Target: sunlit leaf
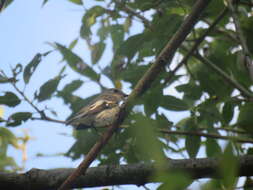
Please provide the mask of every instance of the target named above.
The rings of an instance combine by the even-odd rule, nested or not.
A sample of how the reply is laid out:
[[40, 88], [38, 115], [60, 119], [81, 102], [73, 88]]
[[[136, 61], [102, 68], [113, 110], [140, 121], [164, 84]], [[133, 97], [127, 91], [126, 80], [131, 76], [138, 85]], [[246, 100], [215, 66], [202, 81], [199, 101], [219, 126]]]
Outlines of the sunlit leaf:
[[89, 37], [90, 33], [91, 35], [91, 31], [90, 27], [96, 23], [96, 19], [105, 12], [105, 9], [103, 7], [99, 6], [95, 6], [91, 8], [84, 14], [84, 15], [82, 19], [82, 24], [80, 32], [81, 38], [82, 36], [85, 40], [85, 38]]
[[70, 43], [69, 48], [71, 50], [75, 47], [78, 42], [78, 38], [74, 40]]
[[105, 43], [103, 42], [99, 42], [95, 44], [92, 46], [92, 57], [91, 55], [92, 60], [92, 64], [96, 64], [100, 59], [103, 54], [105, 47]]
[[82, 2], [82, 1], [83, 0], [69, 0], [70, 2], [80, 5], [84, 4]]
[[3, 127], [0, 127], [0, 141], [5, 141], [9, 144], [10, 144], [16, 148], [20, 147], [18, 145], [18, 140], [16, 136], [8, 129]]

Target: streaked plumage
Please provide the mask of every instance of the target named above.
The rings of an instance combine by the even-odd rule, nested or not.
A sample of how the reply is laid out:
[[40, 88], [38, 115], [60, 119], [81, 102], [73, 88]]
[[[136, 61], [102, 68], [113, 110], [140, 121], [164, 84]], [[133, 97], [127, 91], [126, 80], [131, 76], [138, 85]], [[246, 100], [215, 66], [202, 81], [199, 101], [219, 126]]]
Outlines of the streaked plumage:
[[119, 111], [119, 103], [124, 100], [124, 99], [127, 95], [125, 94], [121, 91], [117, 89], [112, 88], [112, 89], [105, 90], [105, 91], [83, 108], [72, 118], [65, 123], [72, 125], [76, 127], [76, 129], [84, 129], [92, 127], [102, 127], [111, 125], [114, 122], [118, 115]]

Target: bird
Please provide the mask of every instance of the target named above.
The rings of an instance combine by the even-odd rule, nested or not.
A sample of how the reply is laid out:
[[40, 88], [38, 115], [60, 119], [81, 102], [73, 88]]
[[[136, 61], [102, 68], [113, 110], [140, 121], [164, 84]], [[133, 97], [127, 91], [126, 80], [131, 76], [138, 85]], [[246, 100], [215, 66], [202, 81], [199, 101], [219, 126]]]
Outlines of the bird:
[[107, 89], [85, 106], [78, 112], [73, 117], [66, 121], [66, 124], [74, 126], [76, 130], [82, 129], [104, 127], [112, 125], [115, 120], [117, 119], [119, 111], [120, 111], [120, 105], [119, 105], [123, 100], [123, 103], [125, 99], [128, 95], [124, 93], [120, 90], [115, 88], [109, 88], [111, 89]]

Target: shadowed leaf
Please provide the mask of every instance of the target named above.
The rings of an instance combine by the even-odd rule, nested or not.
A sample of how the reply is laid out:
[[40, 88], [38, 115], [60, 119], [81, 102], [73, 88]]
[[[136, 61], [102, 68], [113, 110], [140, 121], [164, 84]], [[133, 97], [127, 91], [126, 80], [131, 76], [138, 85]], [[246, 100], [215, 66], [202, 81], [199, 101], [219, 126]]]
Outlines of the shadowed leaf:
[[90, 67], [78, 56], [72, 52], [72, 51], [65, 47], [57, 43], [56, 44], [56, 45], [59, 51], [60, 51], [64, 58], [67, 62], [70, 67], [71, 68], [75, 71], [87, 77], [88, 77], [93, 80], [98, 81], [100, 77], [99, 76], [94, 70]]
[[30, 117], [31, 119], [32, 113], [28, 112], [17, 112], [19, 113], [12, 114], [8, 119], [7, 126], [12, 126], [10, 127], [18, 126], [22, 124], [22, 122], [27, 121]]
[[14, 107], [20, 103], [21, 101], [14, 93], [10, 92], [4, 92], [6, 93], [2, 96], [0, 96], [0, 104], [6, 105], [12, 107]]
[[56, 90], [61, 79], [61, 76], [58, 76], [56, 77], [52, 79], [51, 79], [42, 85], [40, 88], [38, 96], [36, 96], [39, 102], [52, 98], [51, 97]]

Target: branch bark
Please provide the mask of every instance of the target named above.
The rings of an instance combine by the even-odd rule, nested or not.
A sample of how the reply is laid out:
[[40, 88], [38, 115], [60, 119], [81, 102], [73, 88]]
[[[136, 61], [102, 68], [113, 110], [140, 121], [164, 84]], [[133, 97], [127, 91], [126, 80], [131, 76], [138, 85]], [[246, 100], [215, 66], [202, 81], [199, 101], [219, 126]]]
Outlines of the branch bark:
[[128, 113], [132, 106], [133, 101], [138, 97], [142, 95], [148, 88], [150, 88], [152, 83], [156, 78], [164, 69], [169, 60], [173, 57], [177, 49], [185, 39], [194, 27], [195, 24], [198, 20], [201, 14], [205, 9], [211, 0], [198, 0], [193, 7], [192, 11], [184, 21], [178, 30], [161, 52], [155, 61], [148, 70], [138, 82], [136, 86], [126, 101], [126, 103], [122, 106], [119, 114], [119, 118], [117, 120], [103, 135], [98, 142], [94, 145], [86, 156], [85, 160], [81, 163], [78, 167], [66, 180], [60, 187], [58, 190], [66, 190], [72, 187], [72, 185], [79, 176], [85, 173], [87, 169], [92, 162], [97, 156], [101, 150], [107, 143], [115, 131], [124, 120], [125, 117]]
[[229, 140], [234, 141], [240, 143], [249, 143], [253, 144], [253, 140], [248, 138], [242, 138], [235, 136], [224, 136], [212, 133], [207, 133], [195, 131], [169, 131], [171, 130], [160, 129], [159, 131], [162, 133], [170, 135], [178, 135], [193, 136], [197, 136], [210, 138], [217, 139]]
[[[74, 188], [91, 187], [131, 184], [136, 185], [142, 185], [149, 183], [159, 182], [151, 176], [157, 171], [154, 166], [155, 165], [149, 164], [139, 163], [137, 164], [121, 165], [117, 166], [111, 165], [95, 167], [89, 168], [86, 174], [79, 177], [73, 186]], [[0, 173], [0, 189], [17, 190], [15, 189], [24, 190], [30, 190], [34, 189], [39, 190], [56, 189], [75, 169], [67, 168], [69, 169], [57, 169], [47, 170], [33, 169], [23, 174], [11, 173]], [[169, 160], [167, 165], [163, 167], [163, 171], [168, 172], [178, 171], [187, 172], [194, 179], [218, 177], [219, 165], [219, 159], [213, 158], [204, 158], [200, 159], [191, 159]], [[238, 158], [239, 169], [237, 175], [240, 176], [253, 176], [253, 156], [243, 156]]]

